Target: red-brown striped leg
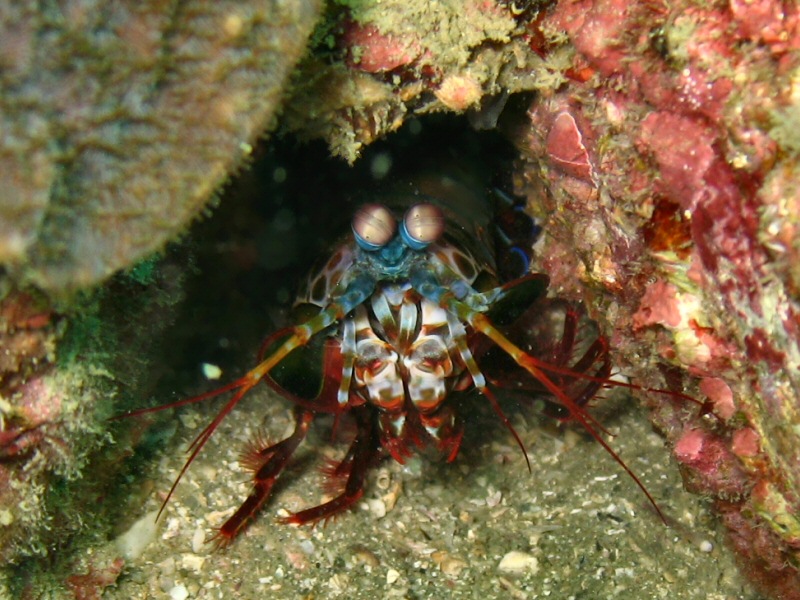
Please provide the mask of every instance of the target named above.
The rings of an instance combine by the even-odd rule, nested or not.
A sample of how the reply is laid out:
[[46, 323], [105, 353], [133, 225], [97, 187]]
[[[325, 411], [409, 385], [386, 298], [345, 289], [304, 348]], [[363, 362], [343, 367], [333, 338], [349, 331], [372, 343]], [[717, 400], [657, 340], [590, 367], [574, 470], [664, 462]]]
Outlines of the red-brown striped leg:
[[357, 433], [348, 453], [348, 457], [352, 457], [347, 481], [343, 492], [333, 499], [318, 506], [295, 513], [281, 520], [286, 523], [300, 525], [325, 520], [347, 509], [360, 499], [363, 494], [364, 484], [367, 472], [380, 447], [372, 419], [374, 408], [367, 404], [352, 410], [357, 422]]
[[409, 444], [413, 443], [419, 446], [419, 442], [411, 420], [411, 416], [402, 411], [395, 413], [381, 411], [378, 417], [380, 444], [398, 463], [403, 464], [413, 454]]
[[306, 436], [311, 423], [314, 417], [313, 413], [307, 410], [298, 408], [296, 412], [296, 423], [294, 432], [287, 438], [271, 446], [248, 453], [247, 462], [254, 472], [254, 489], [245, 501], [237, 510], [219, 529], [213, 539], [218, 544], [224, 546], [231, 542], [255, 517], [260, 508], [268, 498], [275, 482], [287, 464], [294, 452]]
[[463, 425], [457, 416], [452, 407], [447, 405], [442, 407], [434, 413], [430, 414], [420, 414], [419, 417], [422, 425], [428, 433], [437, 443], [437, 447], [441, 453], [445, 454], [447, 458], [447, 462], [452, 462], [458, 454], [463, 436]]

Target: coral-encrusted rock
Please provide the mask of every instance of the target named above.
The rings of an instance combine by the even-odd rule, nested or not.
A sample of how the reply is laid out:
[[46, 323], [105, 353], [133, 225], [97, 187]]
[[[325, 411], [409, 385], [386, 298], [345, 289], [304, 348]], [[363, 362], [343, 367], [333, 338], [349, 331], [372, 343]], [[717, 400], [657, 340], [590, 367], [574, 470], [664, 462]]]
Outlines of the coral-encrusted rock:
[[675, 444], [674, 453], [681, 464], [690, 467], [687, 471], [687, 484], [691, 490], [698, 493], [713, 494], [737, 500], [746, 492], [747, 482], [744, 473], [732, 455], [728, 440], [708, 433], [700, 429], [689, 429], [682, 434]]
[[[549, 193], [543, 210], [549, 235], [540, 254], [542, 263], [553, 270], [554, 284], [566, 293], [588, 298], [606, 324], [621, 355], [636, 360], [629, 366], [643, 384], [660, 387], [677, 385], [675, 369], [665, 379], [653, 368], [659, 357], [688, 375], [701, 376], [700, 391], [708, 397], [707, 411], [650, 396], [654, 421], [672, 441], [688, 485], [714, 497], [747, 568], [766, 591], [787, 598], [800, 598], [800, 409], [800, 339], [798, 171], [800, 112], [800, 37], [797, 5], [770, 1], [701, 4], [687, 0], [665, 4], [623, 2], [619, 0], [563, 0], [540, 25], [565, 30], [577, 51], [573, 67], [595, 69], [594, 78], [573, 79], [555, 95], [538, 97], [530, 108], [531, 127], [519, 143], [530, 159], [523, 172], [521, 189], [540, 194], [543, 182]], [[560, 261], [567, 248], [576, 256]], [[641, 365], [642, 356], [651, 356], [653, 362]], [[577, 271], [584, 285], [571, 278]], [[586, 268], [575, 270], [576, 258]]]
[[[147, 277], [149, 286], [129, 275], [115, 279], [112, 286], [83, 301], [80, 312], [68, 318], [57, 313], [41, 294], [10, 290], [0, 301], [0, 484], [0, 578], [4, 574], [2, 568], [32, 556], [52, 554], [55, 545], [67, 545], [73, 534], [82, 529], [90, 513], [87, 507], [113, 497], [113, 483], [123, 458], [130, 453], [130, 440], [141, 434], [144, 426], [135, 423], [111, 442], [108, 418], [128, 402], [138, 405], [154, 381], [143, 374], [152, 366], [143, 349], [171, 321], [173, 305], [179, 296], [184, 277], [166, 261], [161, 265], [151, 265]], [[93, 522], [99, 531], [104, 526], [98, 521]]]
[[348, 65], [355, 69], [371, 73], [387, 72], [409, 64], [419, 57], [421, 51], [419, 43], [414, 39], [405, 39], [382, 33], [375, 25], [352, 23], [346, 30], [342, 38], [346, 51], [346, 61]]
[[[565, 46], [554, 47], [545, 60], [531, 48], [531, 33], [522, 15], [515, 12], [511, 3], [504, 0], [463, 0], [459, 2], [427, 2], [409, 3], [405, 0], [383, 0], [379, 2], [346, 3], [347, 9], [325, 28], [338, 33], [333, 49], [326, 47], [312, 54], [299, 67], [294, 79], [294, 95], [286, 108], [284, 126], [304, 138], [324, 138], [333, 152], [351, 162], [357, 158], [364, 146], [398, 128], [409, 114], [422, 114], [445, 110], [480, 113], [478, 120], [493, 128], [499, 112], [507, 93], [527, 89], [548, 88], [561, 82], [572, 51]], [[331, 52], [338, 59], [331, 62]]]
[[76, 0], [65, 6], [44, 6], [30, 0], [3, 4], [0, 15], [0, 262], [17, 281], [33, 282], [43, 289], [58, 291], [92, 285], [161, 248], [201, 212], [216, 189], [250, 152], [251, 145], [262, 136], [281, 100], [283, 85], [305, 46], [321, 4], [318, 0], [250, 2], [189, 1], [177, 8], [171, 3], [100, 3]]

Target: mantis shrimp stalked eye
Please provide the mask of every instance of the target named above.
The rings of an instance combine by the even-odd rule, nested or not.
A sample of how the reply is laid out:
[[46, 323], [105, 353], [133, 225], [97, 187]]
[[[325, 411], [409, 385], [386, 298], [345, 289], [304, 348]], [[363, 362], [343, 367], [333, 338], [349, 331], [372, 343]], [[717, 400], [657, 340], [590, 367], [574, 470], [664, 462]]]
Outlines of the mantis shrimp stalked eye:
[[415, 250], [422, 250], [435, 241], [442, 235], [445, 226], [443, 214], [434, 204], [418, 204], [413, 206], [406, 212], [401, 225], [401, 233], [403, 240], [407, 245]]
[[384, 206], [377, 204], [367, 204], [358, 209], [353, 219], [352, 228], [355, 242], [363, 249], [369, 251], [374, 251], [379, 249], [389, 242], [394, 236], [397, 228], [397, 223], [391, 212]]

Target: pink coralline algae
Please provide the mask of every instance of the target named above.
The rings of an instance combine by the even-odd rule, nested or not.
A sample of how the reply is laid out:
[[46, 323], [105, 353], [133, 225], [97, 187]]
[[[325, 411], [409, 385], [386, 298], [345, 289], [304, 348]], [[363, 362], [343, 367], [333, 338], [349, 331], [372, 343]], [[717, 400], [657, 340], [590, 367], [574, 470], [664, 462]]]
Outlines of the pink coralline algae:
[[731, 0], [730, 6], [735, 22], [739, 25], [741, 35], [766, 46], [775, 54], [781, 55], [789, 51], [798, 49], [797, 38], [787, 34], [797, 31], [798, 23], [798, 14], [797, 7], [793, 3], [777, 0]]
[[71, 590], [76, 600], [100, 600], [103, 595], [103, 590], [110, 586], [113, 586], [123, 569], [124, 563], [123, 559], [117, 558], [106, 566], [99, 568], [92, 565], [87, 573], [79, 575], [72, 575], [68, 577], [66, 583]]
[[[11, 289], [0, 302], [0, 483], [0, 568], [6, 568], [30, 557], [56, 554], [53, 548], [66, 546], [76, 532], [84, 529], [87, 506], [98, 504], [99, 491], [118, 475], [122, 460], [130, 451], [130, 441], [143, 433], [143, 424], [118, 434], [111, 445], [108, 419], [123, 384], [135, 401], [142, 392], [131, 391], [140, 385], [149, 386], [153, 383], [140, 375], [148, 360], [142, 346], [169, 321], [174, 298], [164, 291], [181, 285], [182, 276], [173, 269], [162, 274], [156, 268], [149, 276], [160, 284], [149, 287], [125, 278], [115, 282], [117, 295], [107, 288], [105, 312], [101, 311], [99, 298], [82, 306], [86, 314], [73, 316], [69, 321], [42, 294]], [[134, 313], [141, 319], [132, 333], [131, 317]], [[136, 352], [137, 361], [131, 361], [126, 352]]]
[[627, 56], [624, 40], [635, 18], [636, 4], [618, 0], [600, 0], [596, 2], [586, 1], [560, 3], [556, 15], [556, 24], [573, 35], [573, 42], [577, 50], [604, 76], [610, 76], [620, 71], [623, 67], [622, 62]]
[[[55, 319], [45, 298], [26, 293], [13, 291], [0, 301], [0, 346], [3, 350], [0, 356], [0, 478], [8, 479], [2, 462], [14, 460], [32, 453], [46, 437], [48, 426], [60, 413], [59, 400], [43, 393], [42, 376], [52, 369], [52, 354], [55, 347]], [[0, 499], [4, 496], [0, 485]]]
[[546, 142], [548, 155], [553, 164], [566, 174], [585, 181], [591, 181], [593, 177], [593, 170], [589, 155], [583, 140], [583, 133], [579, 128], [573, 115], [568, 112], [562, 112], [557, 115], [549, 129]]
[[659, 280], [648, 286], [641, 300], [639, 311], [633, 317], [634, 328], [639, 329], [656, 324], [671, 328], [679, 326], [682, 321], [677, 298], [677, 288], [672, 284]]
[[[62, 415], [63, 394], [49, 384], [48, 374], [53, 371], [53, 352], [55, 347], [57, 319], [43, 297], [13, 290], [0, 303], [0, 346], [3, 350], [0, 360], [0, 508], [3, 525], [0, 529], [0, 564], [17, 556], [18, 548], [36, 537], [35, 530], [45, 518], [41, 500], [35, 491], [47, 478], [36, 465], [47, 465], [46, 469], [57, 469], [65, 465], [64, 455], [71, 451], [57, 433]], [[25, 468], [30, 460], [34, 464]]]
[[641, 123], [640, 143], [658, 164], [660, 174], [659, 191], [676, 202], [684, 209], [689, 209], [697, 199], [693, 195], [703, 193], [705, 176], [716, 157], [713, 147], [716, 136], [712, 128], [699, 119], [680, 115], [667, 111], [649, 113]]
[[352, 22], [347, 28], [342, 38], [342, 42], [346, 50], [346, 62], [350, 67], [370, 73], [376, 73], [390, 71], [409, 64], [419, 56], [421, 51], [418, 43], [413, 41], [407, 42], [390, 35], [382, 33], [375, 25], [360, 25]]
[[701, 380], [699, 387], [700, 392], [713, 403], [715, 414], [724, 420], [728, 420], [735, 414], [736, 410], [733, 397], [733, 393], [730, 387], [724, 380], [714, 377], [707, 377]]
[[687, 471], [686, 483], [693, 491], [706, 494], [711, 493], [725, 497], [739, 498], [747, 486], [746, 476], [733, 457], [727, 441], [723, 438], [699, 429], [689, 429], [680, 436], [674, 446], [675, 456], [681, 464], [690, 467]]
[[732, 441], [731, 448], [734, 454], [742, 458], [758, 456], [760, 452], [759, 437], [755, 430], [748, 428], [743, 428], [734, 431], [732, 435]]

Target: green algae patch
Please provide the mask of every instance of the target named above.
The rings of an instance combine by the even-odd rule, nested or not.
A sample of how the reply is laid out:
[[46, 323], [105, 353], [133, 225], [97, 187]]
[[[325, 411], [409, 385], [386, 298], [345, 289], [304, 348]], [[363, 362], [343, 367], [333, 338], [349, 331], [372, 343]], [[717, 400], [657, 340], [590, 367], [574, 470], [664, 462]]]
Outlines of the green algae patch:
[[75, 296], [72, 301], [53, 310], [57, 344], [46, 367], [23, 378], [13, 390], [7, 390], [4, 400], [16, 416], [13, 422], [15, 441], [6, 445], [0, 467], [0, 558], [7, 593], [16, 598], [23, 589], [53, 590], [62, 588], [73, 569], [69, 558], [76, 547], [95, 544], [109, 536], [116, 526], [126, 492], [124, 470], [133, 445], [145, 435], [146, 423], [131, 420], [119, 423], [110, 419], [142, 404], [154, 385], [153, 368], [162, 346], [153, 343], [174, 319], [174, 311], [182, 295], [183, 275], [178, 263], [166, 256], [146, 263], [147, 277], [119, 275], [102, 288]]

